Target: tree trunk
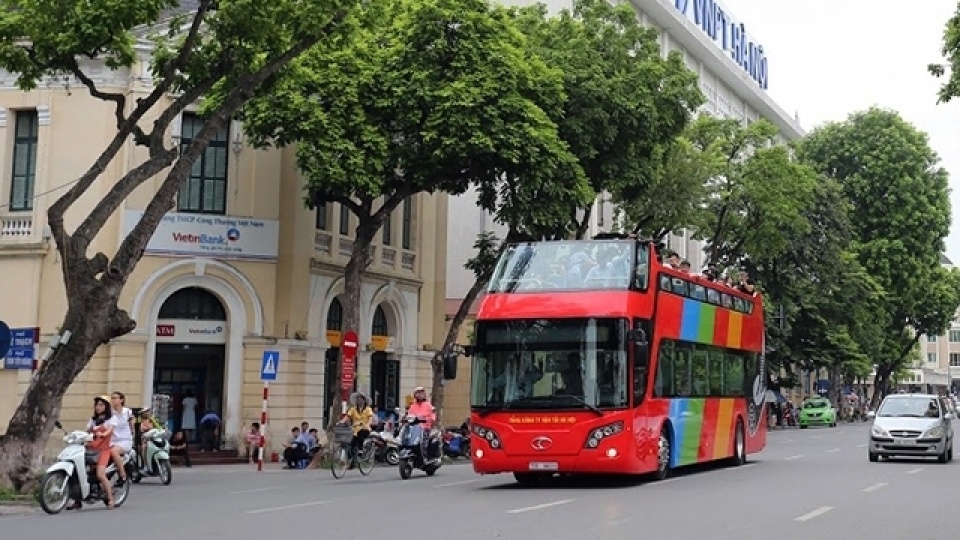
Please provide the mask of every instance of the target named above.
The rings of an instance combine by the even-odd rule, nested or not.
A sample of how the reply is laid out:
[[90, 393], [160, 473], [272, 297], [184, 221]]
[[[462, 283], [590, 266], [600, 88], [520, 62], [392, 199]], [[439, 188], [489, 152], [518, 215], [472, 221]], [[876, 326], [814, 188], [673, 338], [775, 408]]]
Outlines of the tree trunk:
[[[350, 257], [344, 271], [344, 300], [341, 304], [343, 308], [343, 320], [341, 330], [341, 339], [348, 330], [353, 330], [359, 334], [363, 276], [371, 262], [370, 253], [371, 244], [379, 226], [366, 223], [370, 218], [361, 218], [361, 224], [357, 226], [356, 235]], [[340, 353], [337, 362], [335, 379], [338, 383], [331, 397], [329, 420], [327, 428], [330, 432], [341, 416], [342, 401], [340, 393], [343, 382], [343, 347], [341, 342]], [[356, 366], [359, 358], [354, 358], [354, 380], [356, 385]], [[357, 356], [359, 356], [359, 342]]]
[[889, 367], [881, 363], [877, 368], [877, 372], [874, 379], [874, 391], [870, 401], [870, 410], [876, 410], [881, 400], [887, 393], [890, 380], [891, 371]]
[[76, 271], [66, 279], [82, 286], [72, 287], [68, 297], [69, 307], [61, 327], [72, 332], [68, 343], [58, 346], [33, 377], [23, 398], [12, 417], [5, 435], [0, 440], [0, 486], [24, 492], [33, 488], [45, 445], [60, 415], [63, 397], [80, 372], [86, 367], [100, 344], [108, 342], [114, 336], [128, 333], [136, 325], [124, 312], [116, 307], [120, 289], [104, 287], [93, 276]]
[[443, 344], [432, 360], [432, 394], [431, 401], [437, 410], [437, 425], [441, 427], [444, 399], [444, 391], [443, 366], [445, 356], [451, 353], [460, 331], [462, 325], [469, 313], [471, 307], [492, 276], [492, 270], [478, 278], [469, 290], [459, 306], [457, 311], [450, 323], [449, 329]]

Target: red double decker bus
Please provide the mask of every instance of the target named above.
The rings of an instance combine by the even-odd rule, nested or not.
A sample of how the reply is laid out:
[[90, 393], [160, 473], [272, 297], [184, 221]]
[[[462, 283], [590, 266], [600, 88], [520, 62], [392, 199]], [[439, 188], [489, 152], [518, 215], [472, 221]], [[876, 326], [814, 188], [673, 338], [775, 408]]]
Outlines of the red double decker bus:
[[748, 454], [762, 451], [766, 440], [763, 307], [761, 298], [674, 269], [660, 262], [655, 244], [628, 239], [528, 243], [509, 246], [502, 255], [478, 311], [474, 334], [471, 391], [471, 420], [474, 437], [472, 463], [477, 474], [513, 473], [519, 483], [531, 483], [557, 473], [653, 474], [664, 479], [674, 467], [725, 459], [741, 465]]

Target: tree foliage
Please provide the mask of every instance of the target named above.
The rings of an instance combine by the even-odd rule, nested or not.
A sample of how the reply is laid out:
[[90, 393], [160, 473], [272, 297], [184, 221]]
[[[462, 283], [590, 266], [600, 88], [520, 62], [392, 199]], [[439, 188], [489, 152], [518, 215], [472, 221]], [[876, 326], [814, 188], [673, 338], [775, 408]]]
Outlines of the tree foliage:
[[[88, 170], [83, 171], [48, 211], [48, 220], [64, 276], [68, 308], [59, 329], [72, 333], [69, 342], [58, 345], [33, 378], [0, 443], [0, 484], [23, 488], [33, 477], [31, 472], [60, 411], [63, 395], [100, 346], [135, 329], [136, 323], [116, 302], [163, 215], [174, 206], [175, 196], [211, 139], [261, 86], [268, 85], [287, 64], [310, 47], [332, 47], [353, 2], [346, 0], [281, 0], [270, 2], [247, 0], [199, 0], [197, 11], [184, 14], [175, 0], [0, 0], [0, 69], [16, 74], [19, 88], [32, 91], [42, 82], [58, 80], [83, 85], [92, 97], [113, 105], [117, 132]], [[159, 174], [165, 175], [139, 221], [112, 255], [89, 253], [90, 244], [132, 192]], [[135, 46], [138, 41], [153, 45], [155, 53], [151, 62], [152, 86], [134, 101], [126, 88], [101, 88], [88, 71], [89, 64], [129, 70], [139, 61]], [[79, 225], [69, 232], [64, 217], [114, 163], [129, 141], [148, 149], [148, 157], [111, 182], [97, 187], [97, 201], [86, 215], [70, 215]], [[198, 134], [183, 149], [171, 145], [167, 134], [174, 119], [197, 100], [203, 103], [204, 123]]]
[[850, 215], [854, 240], [851, 250], [859, 263], [883, 291], [880, 304], [883, 328], [875, 337], [881, 345], [872, 362], [878, 366], [876, 387], [885, 390], [891, 374], [900, 368], [922, 334], [938, 335], [946, 329], [960, 302], [960, 273], [942, 268], [940, 261], [951, 220], [946, 173], [939, 165], [939, 159], [929, 146], [927, 137], [892, 111], [872, 108], [852, 115], [845, 121], [827, 124], [808, 136], [798, 147], [801, 156], [821, 173], [838, 181], [851, 207]]
[[[393, 0], [368, 4], [355, 12], [356, 30], [340, 50], [316, 49], [297, 61], [276, 86], [245, 108], [244, 117], [257, 144], [297, 145], [297, 159], [312, 199], [319, 203], [338, 202], [359, 218], [352, 253], [346, 269], [344, 326], [356, 329], [359, 325], [360, 286], [374, 236], [397, 205], [414, 194], [438, 192], [460, 194], [473, 184], [485, 193], [494, 193], [545, 219], [552, 219], [549, 207], [534, 202], [569, 197], [582, 200], [582, 172], [545, 109], [558, 108], [564, 100], [561, 72], [548, 66], [529, 49], [507, 10], [480, 0]], [[433, 365], [436, 379], [442, 373], [442, 350]], [[440, 409], [439, 385], [435, 384], [434, 404]]]
[[[614, 192], [623, 187], [645, 186], [652, 182], [660, 166], [661, 147], [670, 144], [682, 131], [704, 98], [698, 87], [696, 75], [685, 66], [681, 54], [674, 52], [662, 57], [657, 31], [640, 23], [634, 10], [628, 4], [612, 5], [604, 0], [575, 0], [572, 10], [565, 10], [551, 17], [543, 4], [514, 9], [514, 13], [533, 50], [552, 67], [562, 71], [566, 98], [560, 108], [547, 108], [560, 129], [560, 135], [576, 157], [595, 193]], [[587, 231], [592, 206], [581, 204], [569, 209], [569, 222], [554, 233], [555, 237], [581, 236]]]
[[705, 240], [710, 264], [725, 266], [738, 264], [746, 254], [755, 259], [771, 259], [787, 249], [787, 231], [803, 234], [810, 227], [802, 211], [811, 205], [817, 180], [816, 175], [810, 168], [794, 159], [789, 149], [776, 141], [777, 130], [769, 121], [761, 120], [745, 125], [737, 120], [716, 118], [704, 115], [692, 127], [687, 136], [697, 150], [704, 154], [700, 159], [708, 171], [705, 197], [701, 204], [703, 212], [696, 234]]

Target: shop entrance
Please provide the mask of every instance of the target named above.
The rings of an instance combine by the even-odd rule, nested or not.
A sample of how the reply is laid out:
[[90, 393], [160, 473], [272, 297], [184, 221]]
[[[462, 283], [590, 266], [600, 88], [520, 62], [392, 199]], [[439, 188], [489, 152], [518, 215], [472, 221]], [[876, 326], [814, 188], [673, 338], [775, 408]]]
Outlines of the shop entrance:
[[384, 417], [392, 413], [400, 404], [400, 361], [393, 358], [393, 355], [383, 352], [374, 352], [371, 359], [371, 380], [370, 397], [373, 402], [374, 410]]
[[206, 411], [211, 410], [223, 418], [223, 408], [225, 380], [227, 325], [225, 308], [217, 297], [205, 289], [192, 287], [178, 290], [166, 300], [160, 310], [156, 330], [156, 347], [153, 386], [153, 393], [170, 395], [171, 410], [169, 416], [172, 430], [186, 430], [191, 441], [198, 440], [197, 424]]

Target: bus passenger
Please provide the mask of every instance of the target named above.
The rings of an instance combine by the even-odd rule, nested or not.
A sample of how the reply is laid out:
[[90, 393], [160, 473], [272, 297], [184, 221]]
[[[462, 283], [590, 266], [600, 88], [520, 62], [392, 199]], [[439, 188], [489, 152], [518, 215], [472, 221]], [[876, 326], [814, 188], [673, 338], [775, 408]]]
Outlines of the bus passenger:
[[558, 393], [569, 395], [583, 395], [582, 361], [579, 353], [575, 352], [568, 354], [566, 363], [563, 369], [559, 373], [564, 386]]

